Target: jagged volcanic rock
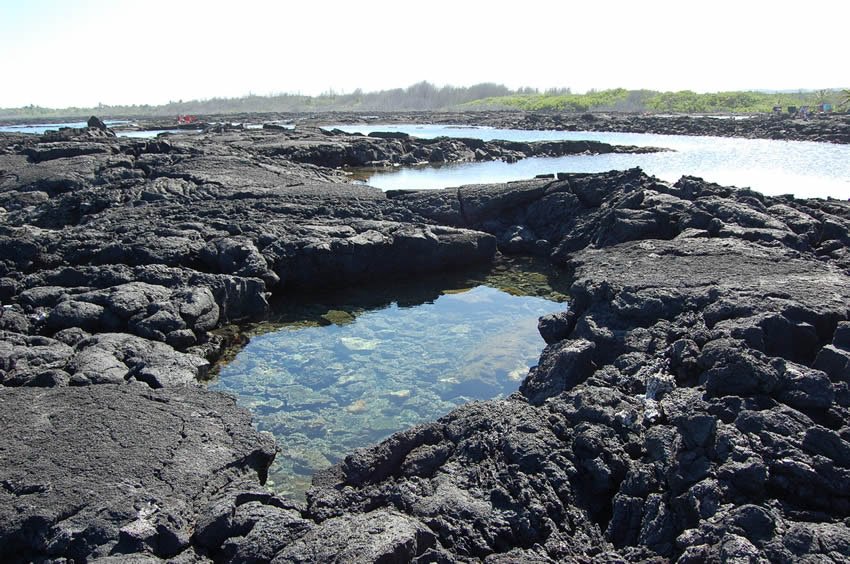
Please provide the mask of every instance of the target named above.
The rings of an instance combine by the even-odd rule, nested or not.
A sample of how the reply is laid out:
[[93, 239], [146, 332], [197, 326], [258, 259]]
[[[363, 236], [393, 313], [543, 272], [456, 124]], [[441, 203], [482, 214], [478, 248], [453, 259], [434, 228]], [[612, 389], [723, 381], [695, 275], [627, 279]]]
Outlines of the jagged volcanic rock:
[[[321, 157], [328, 142], [349, 149], [363, 140], [333, 134], [295, 139], [278, 131], [237, 131], [153, 141], [121, 140], [92, 129], [36, 137], [0, 136], [0, 197], [5, 211], [0, 222], [0, 417], [6, 430], [0, 444], [0, 558], [15, 561], [50, 559], [204, 562], [346, 562], [845, 561], [850, 550], [850, 203], [770, 197], [686, 177], [671, 185], [634, 170], [386, 195], [323, 167], [293, 163], [284, 145]], [[317, 475], [305, 506], [261, 489], [274, 448], [231, 400], [196, 386], [221, 345], [208, 331], [226, 322], [264, 315], [268, 293], [390, 279], [490, 260], [497, 250], [540, 254], [573, 271], [571, 308], [540, 323], [548, 345], [518, 392], [507, 399], [469, 404], [435, 422], [403, 431]], [[370, 137], [369, 144], [404, 143], [405, 139]], [[440, 147], [444, 159], [461, 155]]]

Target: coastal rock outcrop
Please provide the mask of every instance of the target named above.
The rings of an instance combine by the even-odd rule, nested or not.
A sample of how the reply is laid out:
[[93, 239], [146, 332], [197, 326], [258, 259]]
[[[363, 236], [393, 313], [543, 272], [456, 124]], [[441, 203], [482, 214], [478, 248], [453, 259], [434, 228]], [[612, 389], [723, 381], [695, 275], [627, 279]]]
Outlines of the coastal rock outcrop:
[[[850, 514], [850, 491], [846, 487], [850, 433], [846, 386], [850, 375], [836, 342], [842, 342], [850, 311], [850, 282], [846, 270], [785, 246], [737, 235], [693, 237], [685, 230], [673, 239], [649, 238], [639, 229], [635, 240], [603, 246], [593, 245], [570, 255], [575, 278], [571, 311], [576, 321], [568, 336], [549, 344], [516, 395], [506, 400], [466, 406], [435, 423], [401, 433], [375, 447], [357, 453], [315, 479], [307, 510], [319, 520], [344, 513], [388, 508], [403, 511], [431, 527], [452, 559], [487, 559], [511, 549], [510, 558], [549, 561], [577, 558], [644, 560], [663, 558], [684, 562], [725, 561], [735, 554], [768, 561], [791, 561], [804, 557], [843, 561], [850, 538], [843, 529]], [[798, 542], [800, 537], [831, 539], [823, 544]]]
[[612, 145], [596, 141], [557, 141], [523, 142], [497, 140], [489, 141], [467, 138], [415, 138], [403, 133], [391, 132], [373, 132], [366, 136], [347, 133], [338, 129], [318, 131], [326, 139], [316, 142], [317, 131], [308, 127], [300, 127], [294, 130], [270, 138], [266, 136], [257, 138], [256, 150], [265, 155], [285, 158], [292, 161], [330, 167], [381, 167], [419, 164], [502, 160], [510, 163], [529, 157], [555, 157], [580, 154], [637, 153], [662, 152], [662, 148]]
[[547, 111], [507, 111], [446, 112], [414, 112], [377, 113], [367, 118], [359, 114], [335, 113], [332, 118], [319, 114], [306, 117], [298, 114], [280, 116], [297, 122], [345, 124], [375, 123], [388, 124], [436, 124], [486, 126], [508, 129], [645, 133], [668, 135], [690, 135], [825, 142], [845, 144], [850, 143], [850, 116], [838, 113], [817, 115], [809, 120], [790, 115], [759, 114], [738, 116], [646, 114], [619, 112], [602, 112], [586, 113]]
[[234, 408], [233, 399], [195, 386], [155, 391], [142, 384], [106, 384], [97, 386], [62, 388], [0, 388], [0, 416], [5, 430], [0, 459], [0, 548], [5, 562], [20, 562], [61, 557], [82, 561], [100, 557], [131, 558], [130, 554], [139, 553], [168, 558], [190, 549], [196, 515], [222, 488], [233, 487], [233, 482], [263, 480], [274, 453], [273, 441], [253, 431], [248, 413]]
[[[401, 561], [432, 562], [678, 561], [683, 562], [846, 560], [850, 543], [850, 203], [770, 197], [686, 177], [671, 185], [635, 169], [430, 191], [389, 193], [347, 182], [338, 171], [290, 161], [281, 146], [321, 156], [329, 142], [356, 147], [354, 136], [318, 133], [294, 141], [285, 131], [236, 131], [142, 142], [102, 136], [93, 128], [40, 137], [0, 136], [0, 195], [6, 203], [0, 222], [0, 418], [6, 431], [0, 442], [0, 557], [6, 560], [245, 562]], [[317, 474], [304, 505], [262, 489], [276, 447], [231, 399], [198, 386], [223, 344], [212, 328], [266, 314], [269, 293], [364, 284], [490, 261], [497, 251], [543, 255], [573, 275], [570, 309], [540, 320], [540, 331], [548, 344], [517, 392], [505, 399], [468, 404], [437, 421], [404, 431]], [[462, 151], [436, 147], [426, 158], [458, 158]], [[378, 135], [369, 145], [404, 143], [405, 139]]]
[[205, 391], [199, 386], [224, 343], [210, 331], [225, 323], [264, 316], [270, 289], [343, 285], [383, 277], [407, 276], [493, 258], [496, 240], [489, 234], [436, 225], [389, 202], [379, 190], [340, 182], [345, 179], [334, 171], [265, 156], [223, 143], [138, 141], [97, 134], [98, 127], [41, 136], [0, 136], [0, 189], [5, 207], [0, 226], [0, 330], [0, 387], [5, 433], [0, 494], [0, 555], [4, 561], [110, 558], [124, 561], [138, 553], [153, 558], [206, 554], [203, 541], [192, 540], [197, 523], [202, 523], [210, 502], [231, 491], [244, 496], [263, 483], [275, 449], [270, 438], [251, 429], [248, 414], [222, 395]]

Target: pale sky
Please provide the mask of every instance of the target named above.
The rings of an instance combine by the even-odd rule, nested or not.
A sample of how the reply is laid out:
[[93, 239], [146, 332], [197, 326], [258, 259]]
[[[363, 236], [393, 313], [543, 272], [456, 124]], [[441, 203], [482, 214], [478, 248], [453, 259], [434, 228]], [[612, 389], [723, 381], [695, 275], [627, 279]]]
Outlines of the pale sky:
[[299, 0], [295, 1], [216, 0], [0, 0], [0, 108], [33, 104], [50, 107], [136, 104], [288, 92], [314, 95], [330, 89], [340, 92], [406, 87], [423, 79], [439, 85], [466, 86], [481, 82], [502, 83], [510, 87], [570, 87], [575, 92], [616, 87], [707, 92], [748, 89], [808, 89], [849, 87], [847, 31], [850, 13], [845, 0], [798, 3], [751, 1], [582, 0], [444, 1]]

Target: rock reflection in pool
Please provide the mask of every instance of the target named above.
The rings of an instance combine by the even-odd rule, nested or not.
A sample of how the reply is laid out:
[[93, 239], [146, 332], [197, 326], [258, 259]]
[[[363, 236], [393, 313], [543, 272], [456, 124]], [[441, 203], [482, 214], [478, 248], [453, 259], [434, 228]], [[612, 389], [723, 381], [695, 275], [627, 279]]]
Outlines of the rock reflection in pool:
[[432, 301], [406, 308], [396, 303], [355, 316], [334, 309], [321, 317], [332, 324], [320, 327], [288, 326], [253, 338], [231, 363], [223, 367], [213, 388], [235, 394], [241, 404], [254, 412], [258, 428], [276, 435], [281, 450], [270, 472], [270, 485], [283, 494], [302, 499], [314, 471], [330, 466], [354, 449], [376, 443], [395, 432], [440, 417], [462, 403], [508, 395], [516, 390], [545, 345], [536, 328], [538, 317], [565, 307], [542, 297], [518, 296], [483, 285], [465, 291], [447, 292]]

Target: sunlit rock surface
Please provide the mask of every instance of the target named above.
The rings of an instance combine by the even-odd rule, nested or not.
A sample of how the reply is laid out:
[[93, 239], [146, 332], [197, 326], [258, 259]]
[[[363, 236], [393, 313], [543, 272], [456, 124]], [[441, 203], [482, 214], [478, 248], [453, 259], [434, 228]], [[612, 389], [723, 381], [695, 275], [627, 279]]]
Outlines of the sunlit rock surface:
[[[96, 129], [34, 137], [11, 135], [0, 137], [0, 193], [5, 197], [0, 232], [0, 398], [5, 431], [0, 443], [0, 555], [5, 560], [73, 559], [318, 562], [343, 554], [346, 561], [641, 561], [844, 561], [850, 549], [850, 391], [850, 307], [850, 203], [772, 198], [687, 177], [671, 185], [634, 170], [388, 196], [367, 187], [345, 183], [338, 171], [299, 164], [254, 149], [255, 136], [236, 133], [149, 141], [119, 140]], [[261, 488], [273, 447], [232, 401], [194, 384], [228, 342], [210, 328], [266, 314], [268, 293], [359, 284], [490, 262], [498, 246], [505, 252], [537, 254], [574, 271], [571, 313], [517, 393], [499, 400], [474, 403], [352, 454], [317, 475], [303, 505]], [[373, 338], [356, 335], [343, 346], [352, 356], [378, 349]], [[354, 399], [341, 409], [351, 416], [368, 407]]]

